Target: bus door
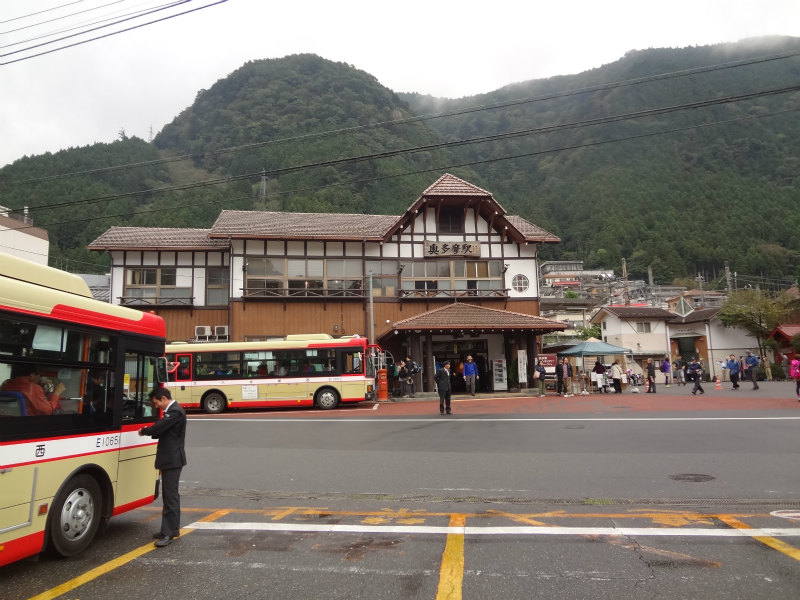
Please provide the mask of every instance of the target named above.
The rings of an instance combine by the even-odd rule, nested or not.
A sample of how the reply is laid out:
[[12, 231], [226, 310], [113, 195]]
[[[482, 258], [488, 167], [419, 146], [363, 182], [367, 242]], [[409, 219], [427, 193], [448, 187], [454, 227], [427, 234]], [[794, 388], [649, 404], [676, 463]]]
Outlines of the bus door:
[[364, 376], [366, 365], [365, 363], [366, 359], [363, 348], [346, 348], [338, 351], [339, 372], [342, 374], [342, 384], [341, 393], [343, 398], [363, 398], [365, 395], [365, 385]]

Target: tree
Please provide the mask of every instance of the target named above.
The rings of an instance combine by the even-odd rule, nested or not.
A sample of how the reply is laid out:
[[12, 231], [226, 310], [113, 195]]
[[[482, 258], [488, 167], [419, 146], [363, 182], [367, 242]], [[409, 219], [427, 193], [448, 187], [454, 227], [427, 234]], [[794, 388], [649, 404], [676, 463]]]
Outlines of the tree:
[[592, 337], [600, 339], [602, 334], [601, 330], [601, 326], [598, 322], [588, 327], [577, 327], [577, 338], [584, 340], [588, 339]]
[[718, 315], [723, 324], [730, 326], [739, 326], [756, 338], [760, 353], [762, 346], [762, 341], [772, 329], [788, 315], [788, 310], [786, 304], [778, 300], [770, 298], [759, 290], [751, 289], [732, 292]]

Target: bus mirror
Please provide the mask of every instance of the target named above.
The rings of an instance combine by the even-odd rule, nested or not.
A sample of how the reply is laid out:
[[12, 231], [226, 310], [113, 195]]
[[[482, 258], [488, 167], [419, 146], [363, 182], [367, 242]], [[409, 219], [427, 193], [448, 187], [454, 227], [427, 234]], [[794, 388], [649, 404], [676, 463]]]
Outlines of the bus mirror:
[[166, 383], [168, 380], [167, 367], [167, 363], [166, 358], [160, 357], [155, 359], [156, 377], [158, 382], [162, 383]]

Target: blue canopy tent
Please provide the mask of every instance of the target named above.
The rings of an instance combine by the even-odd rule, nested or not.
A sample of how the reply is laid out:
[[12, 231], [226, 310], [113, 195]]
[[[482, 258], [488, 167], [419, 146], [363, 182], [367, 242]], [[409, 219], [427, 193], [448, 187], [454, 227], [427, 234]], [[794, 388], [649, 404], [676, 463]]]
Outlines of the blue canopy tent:
[[617, 346], [601, 341], [586, 340], [568, 349], [558, 353], [559, 356], [594, 356], [617, 355], [632, 354], [631, 349]]
[[[627, 355], [632, 354], [631, 349], [621, 347], [598, 340], [592, 339], [588, 339], [568, 349], [558, 353], [558, 357], [578, 357], [593, 356], [598, 357], [610, 355]], [[582, 395], [588, 393], [586, 389], [586, 382], [584, 378]], [[599, 380], [597, 384], [599, 391], [605, 380], [600, 378], [603, 382]]]

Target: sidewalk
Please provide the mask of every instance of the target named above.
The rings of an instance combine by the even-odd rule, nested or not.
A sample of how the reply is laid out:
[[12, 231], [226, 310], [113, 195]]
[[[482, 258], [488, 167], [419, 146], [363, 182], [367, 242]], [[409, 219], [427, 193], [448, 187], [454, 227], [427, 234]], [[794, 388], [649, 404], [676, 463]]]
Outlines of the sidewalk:
[[[701, 383], [706, 397], [715, 395], [724, 396], [737, 396], [773, 398], [795, 398], [795, 381], [777, 382], [758, 382], [759, 390], [754, 390], [751, 382], [740, 383], [740, 388], [734, 391], [730, 382], [721, 383], [722, 389], [717, 391], [715, 381]], [[656, 382], [656, 394], [647, 394], [651, 398], [658, 396], [690, 396], [693, 388], [693, 384], [680, 385], [673, 383], [668, 387], [662, 383]], [[484, 392], [476, 394], [476, 398], [484, 399], [499, 398], [538, 398], [538, 389], [533, 388], [516, 392], [501, 391], [495, 392]], [[438, 400], [438, 394], [434, 392], [417, 392], [414, 398], [390, 397], [388, 402], [408, 402]], [[461, 400], [471, 398], [471, 394], [453, 394], [451, 398]], [[615, 394], [592, 392], [590, 396], [610, 397]], [[628, 387], [623, 390], [623, 395], [637, 395]], [[547, 398], [559, 397], [550, 390], [546, 395]], [[639, 395], [644, 394], [645, 390], [644, 386], [639, 386]], [[574, 398], [585, 397], [581, 394], [576, 394]]]

